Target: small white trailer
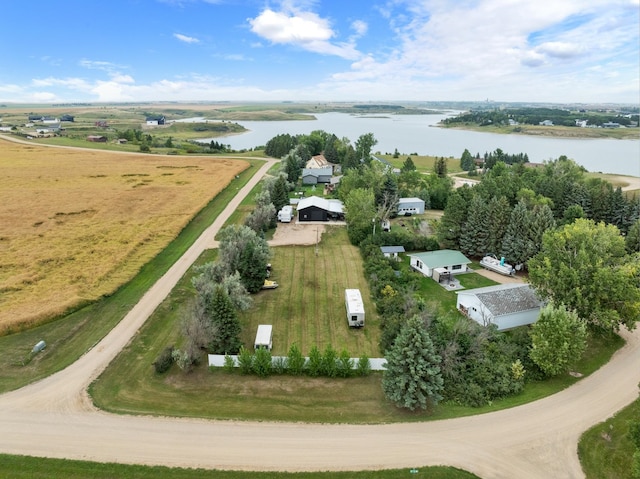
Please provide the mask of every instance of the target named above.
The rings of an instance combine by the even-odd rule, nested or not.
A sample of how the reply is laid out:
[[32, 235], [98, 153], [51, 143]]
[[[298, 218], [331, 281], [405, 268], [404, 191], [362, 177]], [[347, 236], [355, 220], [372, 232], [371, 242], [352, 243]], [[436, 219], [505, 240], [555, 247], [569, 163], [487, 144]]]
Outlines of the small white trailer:
[[365, 313], [363, 301], [359, 289], [345, 289], [345, 302], [348, 324], [351, 327], [363, 327], [365, 320]]
[[290, 223], [293, 217], [293, 209], [291, 205], [286, 205], [282, 207], [282, 209], [278, 212], [277, 217], [278, 221], [285, 223]]
[[259, 348], [265, 349], [272, 350], [272, 325], [258, 325], [256, 336], [254, 343], [254, 350], [261, 349]]

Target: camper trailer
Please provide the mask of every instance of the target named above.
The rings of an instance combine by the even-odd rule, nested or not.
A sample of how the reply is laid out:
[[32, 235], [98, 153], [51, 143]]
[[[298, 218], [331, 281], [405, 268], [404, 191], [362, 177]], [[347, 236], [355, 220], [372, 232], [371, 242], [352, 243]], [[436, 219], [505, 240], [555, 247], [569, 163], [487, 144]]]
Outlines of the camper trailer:
[[363, 327], [365, 319], [365, 311], [360, 291], [357, 289], [345, 289], [345, 302], [348, 324], [351, 327]]
[[291, 222], [293, 215], [293, 210], [291, 205], [286, 205], [282, 207], [282, 209], [278, 212], [277, 217], [278, 221], [285, 223], [287, 223]]
[[263, 349], [272, 350], [272, 325], [258, 325], [256, 336], [254, 343], [254, 350]]

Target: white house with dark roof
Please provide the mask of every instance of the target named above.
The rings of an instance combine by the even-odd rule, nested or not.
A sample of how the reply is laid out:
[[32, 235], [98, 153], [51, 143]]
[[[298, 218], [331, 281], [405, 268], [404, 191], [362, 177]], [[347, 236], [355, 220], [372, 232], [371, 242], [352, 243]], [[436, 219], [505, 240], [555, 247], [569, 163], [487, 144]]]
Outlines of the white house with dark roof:
[[537, 321], [543, 303], [536, 295], [534, 289], [527, 284], [511, 283], [468, 290], [457, 291], [457, 309], [471, 319], [484, 326], [495, 324], [500, 331], [531, 324]]
[[409, 255], [411, 267], [428, 277], [433, 277], [433, 273], [435, 269], [441, 269], [450, 273], [463, 273], [467, 271], [467, 265], [473, 262], [457, 250], [445, 250], [434, 251], [418, 253], [413, 253]]

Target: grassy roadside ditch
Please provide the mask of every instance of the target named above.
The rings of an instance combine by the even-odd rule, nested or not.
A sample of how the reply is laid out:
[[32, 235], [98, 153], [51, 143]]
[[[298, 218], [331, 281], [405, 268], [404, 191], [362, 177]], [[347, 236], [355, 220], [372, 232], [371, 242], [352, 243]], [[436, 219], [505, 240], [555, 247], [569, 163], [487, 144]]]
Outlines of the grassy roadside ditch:
[[640, 419], [640, 398], [607, 420], [594, 426], [583, 434], [578, 445], [578, 454], [587, 479], [616, 479], [626, 477], [631, 477], [632, 459], [635, 449], [629, 436], [629, 421]]
[[[4, 352], [0, 357], [0, 392], [12, 390], [49, 375], [68, 366], [109, 332], [137, 302], [150, 286], [155, 283], [213, 221], [237, 192], [257, 171], [260, 161], [252, 160], [249, 167], [236, 179], [202, 209], [167, 247], [151, 261], [141, 268], [138, 274], [114, 293], [49, 323], [20, 333], [0, 337], [0, 350]], [[29, 353], [39, 340], [45, 340], [48, 346], [39, 354], [33, 356]]]
[[[0, 455], [0, 476], [15, 479], [34, 479], [58, 477], [68, 479], [84, 479], [89, 476], [94, 479], [111, 479], [115, 477], [123, 479], [191, 479], [195, 477], [202, 479], [236, 479], [245, 478], [250, 474], [245, 471], [232, 471], [172, 468], [157, 466], [144, 466], [57, 459], [39, 458], [24, 456]], [[275, 472], [251, 472], [250, 476], [255, 479], [398, 479], [407, 477], [437, 479], [480, 479], [475, 475], [459, 469], [440, 466], [412, 469], [395, 469], [376, 471], [318, 472], [295, 473]]]

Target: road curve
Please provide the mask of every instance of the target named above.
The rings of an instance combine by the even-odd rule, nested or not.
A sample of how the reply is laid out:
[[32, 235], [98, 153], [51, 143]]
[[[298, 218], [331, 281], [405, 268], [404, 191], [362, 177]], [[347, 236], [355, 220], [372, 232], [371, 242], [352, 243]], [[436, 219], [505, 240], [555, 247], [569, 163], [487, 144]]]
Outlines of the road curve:
[[560, 393], [523, 406], [478, 416], [422, 423], [379, 425], [330, 425], [217, 421], [141, 416], [120, 416], [99, 411], [92, 405], [86, 388], [134, 336], [143, 323], [210, 242], [227, 217], [276, 160], [269, 160], [242, 190], [213, 224], [104, 339], [68, 368], [38, 382], [0, 396], [0, 452], [4, 453], [122, 463], [262, 471], [369, 470], [447, 464], [471, 471], [484, 478], [584, 478], [577, 456], [577, 442], [581, 433], [592, 425], [605, 419], [637, 398], [640, 375], [640, 331], [622, 333], [627, 343], [603, 368]]

